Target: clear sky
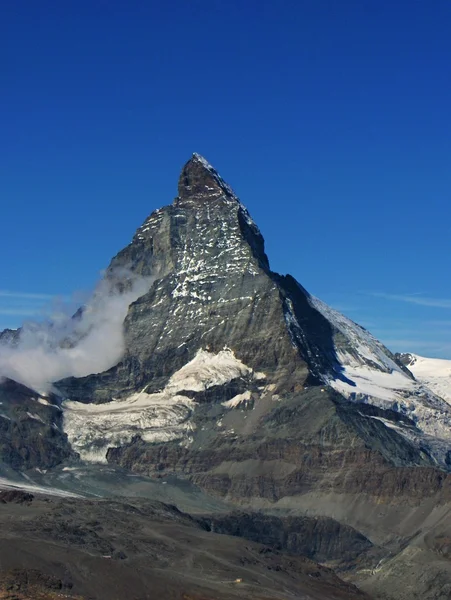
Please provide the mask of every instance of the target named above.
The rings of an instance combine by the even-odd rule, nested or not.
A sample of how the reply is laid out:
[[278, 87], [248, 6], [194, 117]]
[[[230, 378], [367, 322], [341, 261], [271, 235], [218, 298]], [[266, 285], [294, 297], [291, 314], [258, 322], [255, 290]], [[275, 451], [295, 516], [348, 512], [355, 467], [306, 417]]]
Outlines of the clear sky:
[[264, 233], [272, 269], [293, 274], [307, 289], [371, 330], [391, 348], [451, 359], [451, 0], [142, 0], [18, 0], [2, 3], [0, 26], [1, 69], [0, 118], [0, 266], [0, 327], [14, 327], [42, 310], [55, 297], [90, 289], [112, 256], [129, 242], [135, 230], [152, 210], [173, 201], [180, 168], [195, 150], [207, 158], [236, 191]]

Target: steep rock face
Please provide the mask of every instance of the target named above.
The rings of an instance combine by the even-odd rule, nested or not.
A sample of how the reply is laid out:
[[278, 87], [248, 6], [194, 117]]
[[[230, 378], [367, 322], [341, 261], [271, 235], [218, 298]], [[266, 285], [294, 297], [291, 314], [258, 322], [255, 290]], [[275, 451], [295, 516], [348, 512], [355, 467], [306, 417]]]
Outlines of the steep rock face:
[[332, 564], [346, 569], [353, 568], [357, 564], [370, 560], [374, 563], [374, 558], [381, 555], [367, 538], [350, 527], [342, 525], [330, 518], [290, 517], [280, 517], [258, 513], [248, 513], [236, 511], [226, 515], [217, 515], [204, 519], [213, 532], [242, 537], [281, 550], [285, 550], [293, 554], [303, 555], [318, 562]]
[[43, 397], [31, 390], [11, 380], [2, 380], [0, 384], [0, 461], [16, 470], [25, 470], [34, 468], [45, 469], [52, 467], [71, 457], [75, 457], [62, 426], [62, 411], [55, 396]]
[[[379, 420], [381, 414], [395, 426], [399, 421], [399, 415], [364, 404], [360, 410], [331, 390], [314, 387], [299, 394], [294, 394], [278, 402], [262, 398], [255, 404], [231, 408], [205, 405], [194, 413], [195, 427], [191, 444], [182, 445], [176, 440], [150, 444], [137, 437], [129, 443], [109, 450], [107, 454], [108, 461], [138, 473], [149, 475], [174, 473], [188, 477], [195, 483], [212, 494], [221, 496], [231, 501], [249, 503], [263, 498], [265, 504], [277, 503], [283, 498], [319, 491], [323, 493], [354, 493], [373, 494], [381, 499], [412, 494], [419, 497], [435, 493], [445, 477], [444, 473], [430, 468], [433, 462], [428, 454]], [[399, 471], [393, 467], [406, 467], [402, 480], [396, 481]], [[419, 466], [425, 467], [429, 474], [426, 478]], [[437, 485], [431, 484], [436, 475]]]
[[125, 323], [127, 353], [122, 362], [108, 372], [76, 381], [60, 382], [60, 388], [67, 391], [72, 399], [84, 401], [102, 401], [111, 399], [109, 387], [120, 396], [148, 385], [150, 390], [160, 389], [170, 376], [190, 360], [201, 347], [218, 352], [226, 346], [232, 348], [239, 358], [256, 370], [266, 371], [269, 378], [279, 380], [286, 389], [295, 382], [299, 388], [308, 376], [321, 380], [328, 376], [339, 376], [341, 368], [335, 354], [334, 329], [329, 320], [314, 306], [308, 293], [291, 277], [282, 277], [270, 271], [261, 233], [231, 189], [203, 158], [195, 154], [183, 169], [179, 182], [179, 194], [172, 205], [156, 210], [137, 231], [131, 243], [112, 260], [106, 276], [112, 278], [123, 268], [156, 280], [149, 291], [132, 305]]

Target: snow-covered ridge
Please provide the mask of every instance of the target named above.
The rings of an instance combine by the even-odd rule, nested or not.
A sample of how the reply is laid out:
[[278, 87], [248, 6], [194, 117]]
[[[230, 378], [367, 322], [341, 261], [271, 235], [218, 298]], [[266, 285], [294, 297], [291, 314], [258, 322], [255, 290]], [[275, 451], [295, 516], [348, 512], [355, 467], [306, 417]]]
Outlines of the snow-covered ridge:
[[221, 188], [225, 190], [231, 197], [237, 200], [237, 196], [229, 185], [223, 179], [213, 166], [202, 156], [194, 151], [193, 155], [193, 159], [200, 163], [213, 177]]
[[388, 350], [370, 333], [365, 329], [342, 314], [332, 308], [314, 296], [309, 296], [310, 304], [317, 310], [332, 324], [336, 331], [343, 335], [347, 343], [342, 343], [339, 352], [339, 357], [340, 363], [344, 366], [353, 366], [357, 363], [367, 362], [373, 368], [386, 373], [398, 372], [408, 379], [408, 377], [397, 363], [387, 354]]
[[[444, 464], [451, 442], [451, 361], [434, 361], [429, 366], [427, 360], [420, 357], [407, 368], [417, 377], [417, 382], [395, 362], [394, 357], [383, 345], [366, 330], [313, 296], [309, 296], [309, 302], [331, 323], [334, 333], [335, 352], [340, 366], [335, 378], [330, 378], [325, 382], [351, 401], [368, 403], [384, 409], [391, 409], [410, 418], [416, 424], [416, 431], [398, 424], [395, 429], [413, 442], [427, 448], [440, 464]], [[449, 404], [443, 400], [447, 389]], [[427, 375], [431, 370], [435, 372], [435, 376]], [[382, 419], [385, 425], [393, 427]]]
[[[80, 455], [83, 460], [94, 462], [105, 462], [108, 448], [120, 446], [130, 442], [138, 434], [146, 442], [159, 442], [179, 440], [181, 444], [189, 443], [194, 426], [191, 419], [195, 402], [182, 393], [186, 391], [202, 391], [217, 385], [223, 385], [239, 377], [249, 377], [256, 380], [265, 378], [264, 374], [255, 372], [239, 360], [230, 349], [225, 349], [215, 354], [201, 348], [194, 358], [173, 375], [163, 390], [157, 393], [147, 394], [146, 388], [122, 400], [116, 400], [103, 404], [86, 404], [68, 400], [63, 403], [64, 417], [64, 429], [72, 446]], [[231, 398], [229, 408], [235, 407], [246, 398], [241, 397]]]
[[259, 232], [259, 229], [255, 222], [250, 215], [247, 209], [241, 202], [233, 190], [230, 186], [221, 176], [216, 170], [204, 157], [199, 154], [195, 152], [193, 155], [193, 159], [194, 159], [201, 163], [204, 168], [212, 175], [220, 187], [226, 191], [237, 203], [239, 208], [242, 213], [244, 218], [248, 225], [252, 228], [257, 232]]
[[413, 354], [410, 354], [411, 359], [407, 365], [406, 365], [418, 381], [422, 383], [451, 405], [451, 360], [428, 358]]

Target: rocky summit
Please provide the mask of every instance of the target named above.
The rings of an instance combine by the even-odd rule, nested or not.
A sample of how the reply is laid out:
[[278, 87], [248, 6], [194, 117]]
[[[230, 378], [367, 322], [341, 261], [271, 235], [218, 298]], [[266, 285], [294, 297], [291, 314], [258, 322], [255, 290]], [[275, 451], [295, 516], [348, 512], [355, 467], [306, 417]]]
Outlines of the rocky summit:
[[[48, 545], [48, 563], [29, 560], [30, 569], [45, 569], [54, 560], [51, 548], [56, 534], [42, 524], [58, 517], [58, 541], [69, 552], [95, 554], [120, 557], [122, 568], [140, 598], [146, 598], [131, 572], [160, 545], [154, 533], [134, 539], [132, 520], [140, 528], [147, 518], [166, 535], [161, 559], [168, 569], [184, 556], [199, 568], [194, 581], [179, 565], [180, 586], [172, 581], [175, 597], [202, 599], [248, 597], [443, 599], [451, 597], [450, 541], [451, 537], [451, 408], [441, 387], [411, 373], [412, 361], [392, 353], [364, 329], [308, 293], [292, 276], [274, 273], [265, 252], [263, 235], [231, 188], [203, 157], [195, 153], [182, 169], [174, 203], [154, 211], [136, 232], [130, 244], [113, 258], [104, 276], [109, 290], [122, 297], [140, 280], [140, 295], [132, 301], [121, 327], [121, 356], [105, 371], [53, 381], [50, 394], [7, 378], [0, 386], [0, 485], [60, 498], [55, 509], [40, 504], [36, 521], [20, 518], [7, 529], [20, 554], [22, 531], [28, 531]], [[90, 590], [78, 563], [89, 559], [71, 553], [73, 593], [109, 597], [109, 591]], [[96, 325], [92, 320], [88, 329], [61, 340], [61, 348], [77, 347]], [[0, 333], [0, 344], [20, 348], [21, 331]], [[209, 560], [184, 548], [187, 539], [208, 549]], [[118, 549], [112, 510], [121, 524], [122, 547]], [[139, 498], [133, 506], [111, 500], [112, 495]], [[146, 571], [142, 577], [163, 581], [166, 573]], [[280, 574], [265, 584], [262, 573], [274, 569]], [[170, 546], [171, 530], [181, 541], [179, 551]], [[240, 563], [239, 578], [223, 574]], [[104, 570], [89, 558], [90, 574]], [[62, 571], [52, 567], [47, 575], [60, 580]], [[221, 563], [216, 580], [207, 569]], [[297, 592], [291, 579], [295, 572], [300, 583]], [[29, 501], [19, 508], [30, 513]], [[24, 568], [10, 559], [10, 568]], [[84, 308], [74, 318], [83, 320]]]

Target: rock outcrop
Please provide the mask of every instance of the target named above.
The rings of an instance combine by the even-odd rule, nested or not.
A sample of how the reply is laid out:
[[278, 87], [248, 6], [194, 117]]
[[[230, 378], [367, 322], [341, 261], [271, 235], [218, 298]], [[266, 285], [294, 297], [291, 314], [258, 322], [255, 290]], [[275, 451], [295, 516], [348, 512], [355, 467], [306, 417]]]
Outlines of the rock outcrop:
[[66, 459], [76, 457], [68, 441], [67, 435], [63, 430], [63, 417], [59, 399], [53, 393], [45, 397], [26, 387], [9, 379], [0, 380], [0, 461], [18, 471], [24, 471], [30, 469], [46, 469], [54, 467]]

